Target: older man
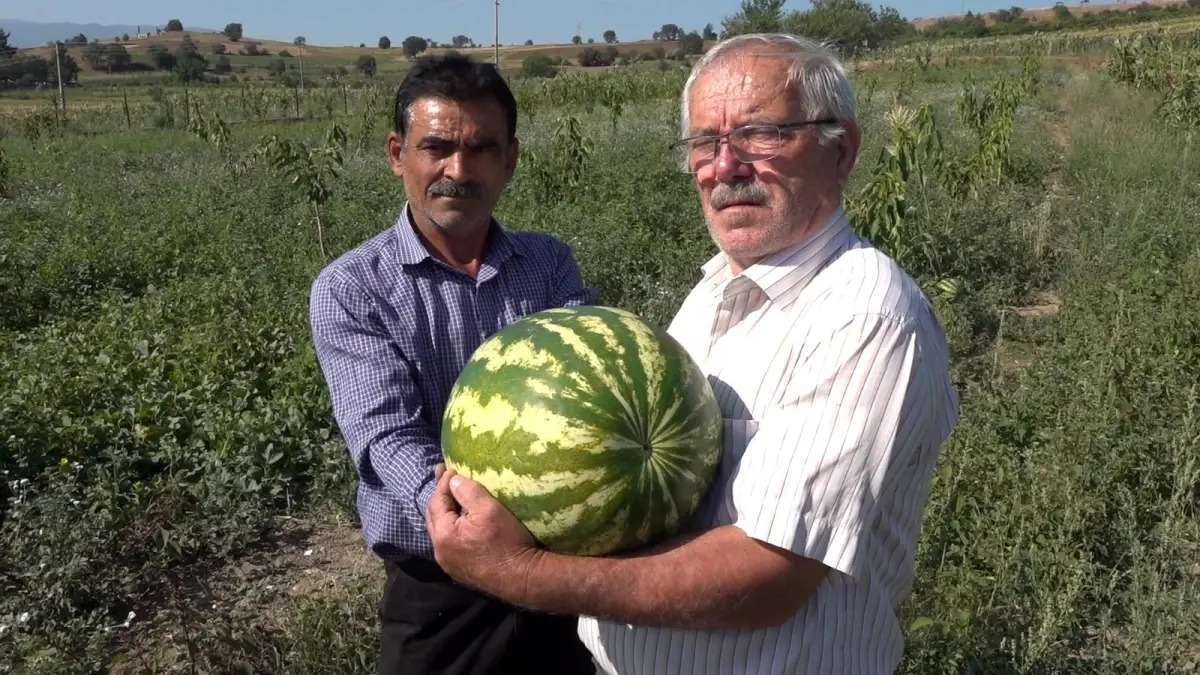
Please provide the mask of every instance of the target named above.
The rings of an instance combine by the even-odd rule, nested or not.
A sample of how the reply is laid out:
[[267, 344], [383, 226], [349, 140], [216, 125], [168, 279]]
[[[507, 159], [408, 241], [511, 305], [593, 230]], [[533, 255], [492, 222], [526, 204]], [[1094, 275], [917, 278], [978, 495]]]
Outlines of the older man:
[[546, 611], [582, 615], [579, 633], [606, 672], [623, 675], [670, 675], [756, 673], [889, 673], [902, 658], [903, 634], [894, 611], [910, 590], [921, 517], [936, 458], [957, 418], [957, 398], [949, 379], [947, 346], [939, 322], [917, 284], [889, 258], [853, 232], [840, 205], [860, 144], [851, 84], [834, 55], [807, 39], [774, 35], [737, 37], [714, 47], [696, 66], [683, 95], [682, 167], [693, 174], [709, 229], [721, 252], [704, 266], [703, 276], [668, 329], [694, 356], [713, 382], [725, 416], [725, 458], [697, 530], [631, 554], [604, 558], [563, 556], [537, 548], [526, 529], [477, 483], [443, 471], [428, 514], [436, 558], [457, 579], [517, 604]]
[[442, 456], [439, 441], [440, 422], [453, 383], [469, 357], [486, 337], [524, 316], [546, 308], [595, 302], [595, 291], [584, 286], [570, 248], [551, 236], [506, 231], [493, 217], [493, 210], [518, 163], [517, 106], [507, 83], [493, 67], [462, 56], [422, 58], [412, 67], [395, 95], [394, 128], [386, 140], [391, 172], [403, 180], [408, 199], [394, 224], [330, 264], [313, 282], [310, 314], [317, 357], [328, 383], [333, 409], [359, 477], [358, 502], [366, 543], [384, 562], [387, 579], [381, 603], [380, 675], [522, 675], [541, 672], [594, 674], [591, 656], [580, 642], [574, 618], [523, 610], [453, 582], [435, 563], [424, 516], [435, 485], [434, 468]]

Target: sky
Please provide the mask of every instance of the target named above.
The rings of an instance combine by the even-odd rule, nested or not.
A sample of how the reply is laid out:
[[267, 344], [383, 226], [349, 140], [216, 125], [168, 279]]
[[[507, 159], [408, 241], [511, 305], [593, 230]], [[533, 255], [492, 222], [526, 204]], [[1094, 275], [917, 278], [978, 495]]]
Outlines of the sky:
[[[412, 34], [444, 42], [461, 33], [481, 44], [493, 43], [495, 5], [493, 0], [393, 0], [386, 2], [363, 0], [213, 0], [181, 2], [149, 0], [0, 0], [0, 17], [42, 22], [163, 25], [171, 18], [178, 18], [185, 25], [221, 30], [228, 22], [241, 22], [246, 37], [286, 40], [302, 35], [313, 45], [341, 46], [376, 43], [385, 34], [396, 44]], [[536, 43], [567, 42], [579, 29], [583, 38], [593, 37], [599, 43], [605, 30], [613, 28], [622, 42], [648, 38], [665, 23], [674, 23], [687, 30], [700, 30], [709, 22], [719, 31], [721, 19], [737, 11], [741, 0], [500, 0], [500, 44], [519, 44], [530, 38]], [[986, 12], [1014, 3], [991, 0], [897, 0], [881, 4], [897, 8], [902, 16], [910, 19], [959, 13], [963, 9]], [[788, 0], [784, 10], [809, 8], [809, 1]], [[1048, 0], [1036, 6], [1054, 4]]]

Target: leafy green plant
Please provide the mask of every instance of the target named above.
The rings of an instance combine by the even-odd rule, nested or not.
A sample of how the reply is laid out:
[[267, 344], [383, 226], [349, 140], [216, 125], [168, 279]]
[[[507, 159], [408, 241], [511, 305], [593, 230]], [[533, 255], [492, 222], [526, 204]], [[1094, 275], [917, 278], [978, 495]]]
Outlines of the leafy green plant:
[[579, 186], [587, 167], [587, 161], [594, 149], [592, 142], [583, 132], [580, 120], [574, 116], [566, 116], [559, 119], [559, 123], [553, 134], [551, 147], [546, 152], [527, 151], [525, 161], [526, 167], [524, 172], [540, 199], [548, 201], [552, 199], [565, 197], [569, 200], [574, 188]]
[[338, 123], [330, 127], [323, 144], [318, 145], [272, 135], [261, 140], [257, 150], [279, 174], [307, 201], [317, 231], [318, 245], [322, 258], [328, 259], [324, 225], [321, 210], [331, 194], [333, 180], [337, 178], [343, 165], [347, 141], [345, 129]]

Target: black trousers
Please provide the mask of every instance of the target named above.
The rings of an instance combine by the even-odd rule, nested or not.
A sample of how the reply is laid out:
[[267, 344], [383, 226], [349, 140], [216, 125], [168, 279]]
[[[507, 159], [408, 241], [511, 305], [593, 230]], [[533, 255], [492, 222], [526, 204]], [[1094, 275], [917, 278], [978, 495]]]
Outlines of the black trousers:
[[527, 611], [476, 592], [455, 582], [433, 561], [421, 558], [385, 560], [387, 579], [380, 607], [381, 641], [377, 675], [595, 675], [596, 668], [590, 654], [577, 636], [577, 617], [548, 615]]

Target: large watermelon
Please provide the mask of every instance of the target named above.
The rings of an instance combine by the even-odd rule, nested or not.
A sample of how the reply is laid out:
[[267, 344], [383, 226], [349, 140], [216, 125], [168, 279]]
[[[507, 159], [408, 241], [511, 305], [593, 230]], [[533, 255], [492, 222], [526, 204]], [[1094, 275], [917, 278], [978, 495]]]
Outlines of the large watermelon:
[[549, 550], [580, 555], [603, 555], [650, 543], [676, 532], [697, 509], [713, 480], [721, 454], [722, 415], [708, 381], [682, 346], [664, 331], [625, 311], [603, 306], [548, 309], [521, 319], [495, 333], [478, 348], [457, 378], [444, 416], [441, 440], [446, 466], [485, 485]]

